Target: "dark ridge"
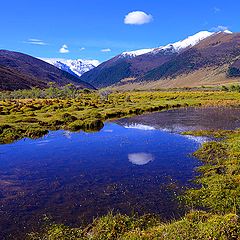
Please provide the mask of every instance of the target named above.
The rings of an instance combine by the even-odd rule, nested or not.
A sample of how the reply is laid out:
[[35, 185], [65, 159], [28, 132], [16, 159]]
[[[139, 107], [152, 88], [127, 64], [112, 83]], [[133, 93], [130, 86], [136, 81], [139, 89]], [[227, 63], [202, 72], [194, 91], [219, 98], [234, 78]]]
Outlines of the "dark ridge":
[[119, 83], [122, 79], [132, 77], [138, 77], [160, 65], [163, 64], [173, 58], [177, 54], [172, 52], [161, 52], [154, 54], [146, 54], [134, 57], [123, 57], [119, 55], [101, 64], [97, 67], [83, 74], [80, 78], [83, 81], [93, 84], [97, 87], [104, 87]]
[[119, 61], [115, 64], [107, 67], [104, 67], [100, 66], [89, 71], [82, 75], [80, 78], [83, 81], [89, 82], [90, 84], [94, 84], [94, 86], [99, 87], [104, 87], [115, 84], [116, 83], [120, 81], [125, 78], [130, 77], [131, 74], [130, 65], [131, 64], [125, 61]]

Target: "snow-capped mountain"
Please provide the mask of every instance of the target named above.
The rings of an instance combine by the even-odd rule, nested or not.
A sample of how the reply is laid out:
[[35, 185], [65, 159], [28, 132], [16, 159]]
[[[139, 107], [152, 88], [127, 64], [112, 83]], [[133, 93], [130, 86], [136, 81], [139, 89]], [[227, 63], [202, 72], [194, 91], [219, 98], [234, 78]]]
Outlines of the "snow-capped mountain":
[[[199, 43], [201, 41], [215, 34], [216, 34], [220, 33], [218, 32], [201, 31], [197, 33], [191, 36], [190, 36], [183, 40], [168, 44], [165, 46], [161, 46], [157, 48], [152, 48], [135, 50], [135, 51], [124, 52], [118, 56], [120, 57], [118, 58], [131, 58], [145, 54], [156, 54], [160, 52], [167, 52], [178, 53], [183, 50], [189, 47], [192, 47]], [[223, 32], [228, 34], [232, 34], [233, 33], [228, 30], [223, 31]]]
[[[235, 33], [233, 34], [229, 31], [213, 32], [201, 31], [180, 41], [156, 48], [152, 48], [142, 49], [134, 51], [124, 52], [104, 62], [97, 67], [82, 75], [80, 79], [83, 81], [88, 82], [97, 87], [104, 87], [114, 85], [120, 85], [152, 81], [156, 81], [162, 79], [172, 79], [184, 74], [187, 75], [204, 68], [202, 76], [209, 71], [208, 67], [216, 67], [232, 62], [239, 57], [238, 37], [239, 35]], [[235, 65], [238, 67], [238, 63], [236, 63]]]
[[41, 58], [41, 60], [43, 60], [60, 69], [68, 72], [74, 75], [79, 77], [86, 72], [98, 66], [101, 63], [97, 60], [85, 60], [79, 59], [73, 60], [69, 59], [51, 58]]

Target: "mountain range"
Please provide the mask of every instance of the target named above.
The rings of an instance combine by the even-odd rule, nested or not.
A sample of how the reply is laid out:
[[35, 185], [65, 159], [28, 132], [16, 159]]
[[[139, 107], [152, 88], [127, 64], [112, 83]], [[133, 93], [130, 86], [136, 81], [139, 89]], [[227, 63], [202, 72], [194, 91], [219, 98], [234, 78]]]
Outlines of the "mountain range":
[[118, 86], [126, 86], [129, 88], [137, 88], [147, 86], [155, 88], [160, 87], [185, 87], [200, 86], [204, 84], [209, 85], [217, 85], [235, 81], [239, 81], [240, 73], [239, 67], [240, 63], [240, 34], [228, 31], [218, 32], [214, 32], [202, 31], [181, 41], [156, 48], [147, 49], [143, 49], [135, 51], [125, 52], [105, 62], [85, 73], [80, 78], [81, 80], [92, 84], [97, 87]]
[[43, 88], [48, 86], [50, 82], [54, 82], [60, 86], [70, 83], [74, 84], [80, 88], [92, 88], [113, 87], [126, 90], [135, 89], [151, 89], [164, 88], [208, 86], [221, 85], [240, 81], [240, 33], [233, 33], [229, 31], [215, 32], [202, 31], [181, 41], [154, 48], [142, 49], [134, 51], [124, 52], [100, 64], [98, 60], [71, 60], [51, 58], [52, 59], [40, 59], [21, 53], [4, 50], [0, 50], [0, 90], [4, 90], [27, 89], [33, 87], [39, 87]]
[[0, 50], [0, 90], [30, 89], [32, 87], [37, 87], [44, 88], [48, 86], [50, 81], [51, 82], [55, 83], [59, 86], [63, 86], [70, 83], [75, 85], [79, 88], [84, 88], [95, 89], [91, 84], [83, 82], [78, 77], [73, 75], [39, 59], [22, 53], [5, 50]]

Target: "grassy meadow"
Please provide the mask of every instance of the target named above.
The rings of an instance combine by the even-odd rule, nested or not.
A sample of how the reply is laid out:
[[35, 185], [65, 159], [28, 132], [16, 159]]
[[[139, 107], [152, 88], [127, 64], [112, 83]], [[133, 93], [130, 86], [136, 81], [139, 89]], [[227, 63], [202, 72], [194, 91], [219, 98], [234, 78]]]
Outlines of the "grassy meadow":
[[46, 90], [41, 90], [37, 89], [17, 91], [10, 93], [2, 93], [0, 103], [0, 144], [9, 143], [26, 137], [33, 138], [37, 138], [43, 136], [50, 130], [54, 130], [63, 129], [73, 131], [98, 131], [103, 127], [104, 121], [133, 115], [137, 115], [150, 112], [165, 110], [182, 107], [215, 106], [240, 106], [240, 98], [238, 92], [215, 91], [194, 91], [176, 92], [178, 91], [166, 92], [155, 91], [149, 92], [140, 92], [135, 91], [131, 92], [91, 91], [78, 91], [74, 89], [67, 89], [59, 90], [54, 88], [50, 88]]

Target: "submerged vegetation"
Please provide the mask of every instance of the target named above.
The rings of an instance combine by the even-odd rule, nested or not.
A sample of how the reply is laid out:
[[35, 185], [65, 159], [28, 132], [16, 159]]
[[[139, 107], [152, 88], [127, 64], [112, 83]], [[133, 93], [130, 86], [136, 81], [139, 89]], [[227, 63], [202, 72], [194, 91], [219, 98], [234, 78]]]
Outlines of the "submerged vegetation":
[[2, 92], [0, 103], [0, 143], [10, 143], [16, 140], [27, 137], [34, 138], [41, 137], [50, 130], [65, 129], [71, 131], [99, 131], [103, 126], [103, 122], [110, 119], [118, 118], [150, 112], [190, 106], [219, 106], [223, 105], [230, 106], [240, 106], [240, 100], [239, 93], [235, 92], [207, 92], [202, 91], [190, 92], [120, 92], [100, 91], [78, 90], [70, 85], [58, 90], [52, 86], [47, 89], [43, 90], [35, 88], [31, 90], [22, 90], [11, 92]]
[[181, 198], [184, 200], [185, 204], [189, 206], [189, 211], [185, 216], [178, 220], [173, 220], [167, 223], [160, 220], [157, 216], [145, 215], [140, 217], [117, 214], [113, 215], [112, 213], [94, 220], [93, 223], [85, 227], [73, 228], [64, 225], [54, 224], [50, 224], [40, 233], [32, 233], [27, 236], [32, 240], [41, 239], [51, 240], [80, 239], [90, 239], [94, 240], [113, 239], [129, 240], [138, 239], [154, 239], [173, 240], [178, 239], [187, 240], [198, 239], [233, 240], [240, 239], [240, 221], [239, 217], [240, 211], [240, 169], [239, 165], [240, 157], [240, 130], [228, 131], [205, 131], [191, 132], [191, 134], [199, 136], [199, 135], [212, 136], [221, 138], [222, 140], [205, 143], [195, 154], [204, 164], [197, 169], [201, 174], [197, 177], [196, 182], [198, 187], [189, 189], [185, 193]]

